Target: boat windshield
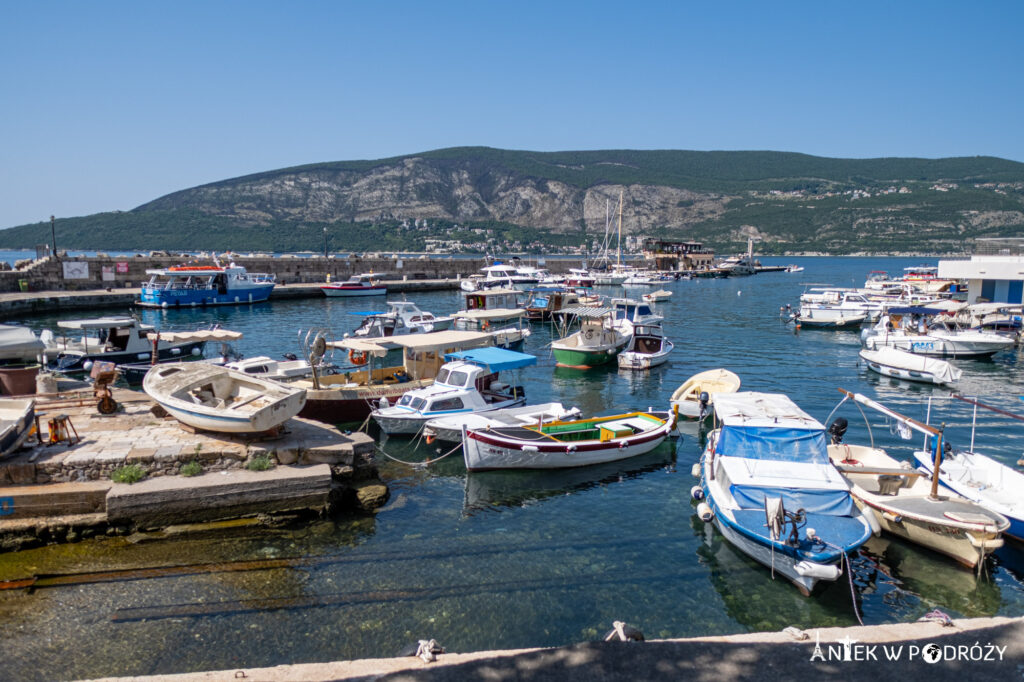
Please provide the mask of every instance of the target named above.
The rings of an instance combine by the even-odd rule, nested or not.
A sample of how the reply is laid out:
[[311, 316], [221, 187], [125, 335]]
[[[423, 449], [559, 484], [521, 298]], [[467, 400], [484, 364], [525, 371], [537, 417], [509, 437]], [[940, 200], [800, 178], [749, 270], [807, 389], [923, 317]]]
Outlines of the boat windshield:
[[450, 373], [450, 370], [444, 367], [442, 367], [439, 371], [435, 379], [435, 383], [447, 383], [447, 380]]
[[412, 396], [408, 394], [404, 394], [397, 405], [408, 407], [414, 410], [419, 410], [424, 406], [426, 401], [422, 398]]
[[464, 387], [468, 380], [469, 375], [468, 372], [462, 371], [448, 371], [445, 379], [441, 379], [440, 374], [434, 383], [441, 383], [455, 387]]

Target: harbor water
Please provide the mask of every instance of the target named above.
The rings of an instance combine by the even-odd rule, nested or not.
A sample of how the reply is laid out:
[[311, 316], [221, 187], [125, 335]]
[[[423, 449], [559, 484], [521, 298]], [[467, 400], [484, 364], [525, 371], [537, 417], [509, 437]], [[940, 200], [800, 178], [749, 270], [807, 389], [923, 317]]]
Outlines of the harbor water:
[[[238, 525], [211, 531], [96, 538], [71, 544], [0, 554], [0, 580], [49, 575], [35, 590], [0, 590], [0, 618], [5, 628], [0, 663], [4, 678], [42, 680], [181, 672], [396, 655], [415, 640], [435, 638], [451, 652], [558, 645], [601, 638], [617, 619], [639, 628], [650, 639], [856, 624], [855, 606], [866, 624], [913, 621], [936, 607], [953, 616], [1024, 616], [1024, 551], [1008, 543], [980, 577], [925, 549], [886, 537], [871, 539], [853, 558], [853, 588], [845, 576], [809, 598], [727, 544], [712, 526], [697, 520], [689, 493], [703, 437], [694, 424], [691, 433], [644, 456], [607, 465], [566, 471], [467, 473], [458, 453], [426, 467], [411, 467], [380, 455], [377, 462], [392, 494], [389, 503], [373, 516], [326, 519], [272, 528]], [[588, 415], [666, 407], [672, 391], [697, 371], [726, 366], [741, 377], [744, 390], [784, 393], [822, 422], [841, 399], [837, 387], [863, 393], [906, 415], [923, 420], [931, 397], [931, 422], [945, 425], [947, 438], [958, 448], [970, 445], [973, 407], [952, 399], [946, 389], [882, 378], [858, 364], [859, 332], [797, 329], [779, 319], [780, 305], [795, 304], [809, 283], [859, 287], [870, 270], [899, 271], [921, 259], [806, 258], [764, 260], [766, 264], [800, 263], [805, 272], [668, 283], [673, 300], [657, 305], [676, 350], [668, 364], [647, 372], [555, 369], [549, 325], [537, 325], [524, 350], [540, 357], [520, 378], [530, 402], [559, 401]], [[193, 310], [141, 310], [142, 320], [168, 330], [215, 323], [246, 335], [235, 347], [248, 356], [300, 353], [299, 338], [311, 327], [329, 329], [336, 337], [355, 328], [362, 318], [352, 312], [384, 309], [384, 298], [324, 299]], [[964, 372], [959, 391], [1010, 412], [1023, 412], [1024, 378], [1017, 350], [983, 361], [954, 361]], [[974, 448], [1012, 465], [1024, 451], [1024, 424], [990, 411], [978, 412]], [[870, 414], [871, 436], [857, 408], [847, 403], [836, 414], [849, 420], [848, 443], [873, 441], [898, 459], [908, 459], [921, 440], [903, 441], [882, 415]], [[449, 446], [378, 436], [381, 450], [397, 460], [420, 461], [445, 454]], [[455, 291], [411, 296], [421, 308], [440, 315], [458, 310], [461, 298]], [[56, 317], [22, 320], [35, 329], [56, 328]]]

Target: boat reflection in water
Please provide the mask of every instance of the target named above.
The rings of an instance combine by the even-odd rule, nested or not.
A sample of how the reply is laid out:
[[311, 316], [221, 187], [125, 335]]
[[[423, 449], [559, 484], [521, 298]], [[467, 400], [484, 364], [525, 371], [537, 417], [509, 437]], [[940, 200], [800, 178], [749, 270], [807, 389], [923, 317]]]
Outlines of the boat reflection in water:
[[862, 588], [862, 593], [882, 592], [886, 608], [876, 617], [892, 619], [895, 611], [899, 620], [908, 621], [918, 618], [934, 608], [939, 608], [951, 616], [984, 617], [996, 615], [1001, 605], [1001, 589], [994, 575], [985, 574], [998, 570], [990, 564], [980, 577], [937, 554], [898, 539], [883, 536], [870, 538], [861, 549], [861, 554], [873, 564], [873, 571], [866, 574], [867, 582]]
[[466, 473], [463, 514], [468, 515], [483, 510], [501, 507], [516, 508], [548, 498], [570, 494], [639, 477], [651, 472], [675, 466], [675, 451], [673, 442], [666, 442], [651, 452], [623, 460], [575, 468], [539, 470], [502, 470]]

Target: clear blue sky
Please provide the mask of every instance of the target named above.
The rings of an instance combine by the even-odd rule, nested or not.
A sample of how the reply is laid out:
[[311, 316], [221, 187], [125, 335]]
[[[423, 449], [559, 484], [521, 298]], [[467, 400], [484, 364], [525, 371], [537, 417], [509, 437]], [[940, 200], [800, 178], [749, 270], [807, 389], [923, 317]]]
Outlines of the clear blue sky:
[[9, 0], [0, 5], [0, 227], [133, 207], [172, 191], [244, 174], [312, 162], [386, 157], [451, 146], [476, 145], [543, 151], [604, 148], [791, 151], [835, 157], [990, 155], [1024, 161], [1024, 2], [585, 2], [476, 0], [471, 2], [272, 2], [240, 1], [24, 2]]

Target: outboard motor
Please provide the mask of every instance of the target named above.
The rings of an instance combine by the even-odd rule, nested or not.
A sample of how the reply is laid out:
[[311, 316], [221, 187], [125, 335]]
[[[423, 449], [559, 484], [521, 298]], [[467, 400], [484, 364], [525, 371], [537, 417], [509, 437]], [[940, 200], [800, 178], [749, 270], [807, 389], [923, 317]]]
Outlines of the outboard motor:
[[839, 417], [834, 420], [827, 430], [831, 438], [832, 444], [837, 445], [841, 443], [849, 425], [845, 418]]
[[699, 417], [702, 422], [708, 413], [710, 397], [707, 391], [702, 391], [699, 396]]

